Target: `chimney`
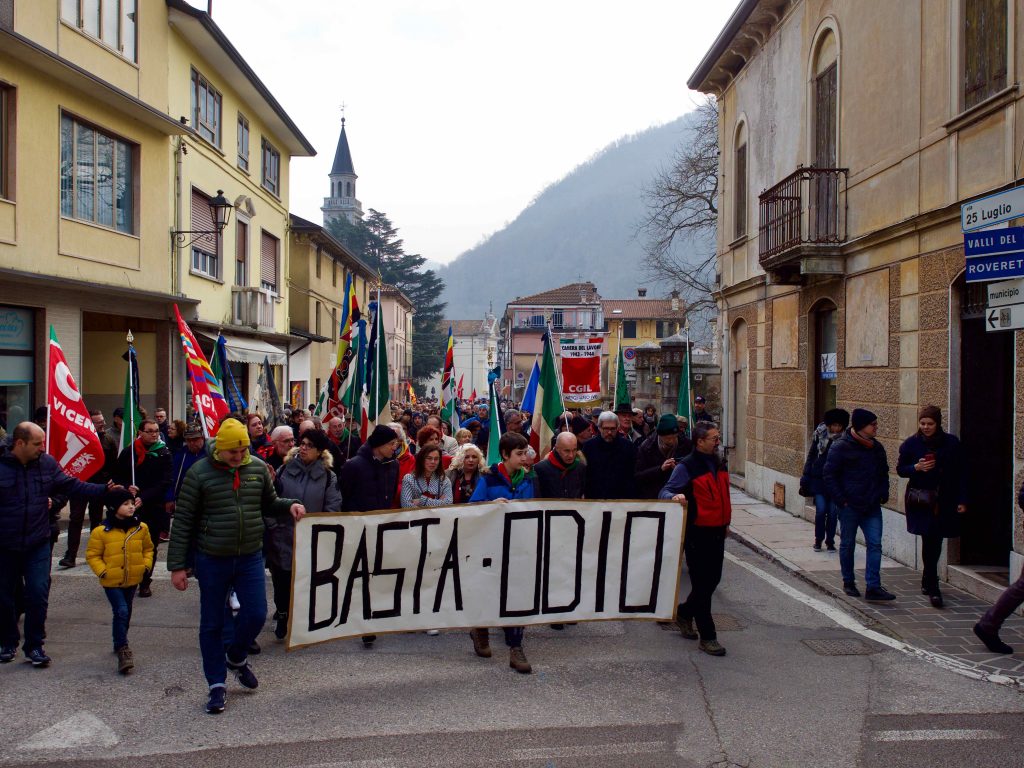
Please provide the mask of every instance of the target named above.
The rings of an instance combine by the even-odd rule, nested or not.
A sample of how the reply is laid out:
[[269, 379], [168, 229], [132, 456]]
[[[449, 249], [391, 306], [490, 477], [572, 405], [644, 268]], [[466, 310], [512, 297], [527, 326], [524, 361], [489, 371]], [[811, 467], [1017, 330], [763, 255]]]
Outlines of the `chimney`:
[[647, 289], [645, 288], [638, 288], [638, 294], [639, 298], [645, 298], [647, 293]]
[[679, 311], [680, 307], [679, 294], [679, 290], [673, 290], [671, 293], [671, 307], [672, 311]]

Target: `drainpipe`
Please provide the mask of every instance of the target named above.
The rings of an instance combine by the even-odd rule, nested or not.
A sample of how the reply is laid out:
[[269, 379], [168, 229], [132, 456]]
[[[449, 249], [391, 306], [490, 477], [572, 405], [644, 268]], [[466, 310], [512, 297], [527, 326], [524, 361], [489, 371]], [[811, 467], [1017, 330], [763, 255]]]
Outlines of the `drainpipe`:
[[[182, 175], [183, 163], [182, 156], [184, 152], [184, 139], [178, 135], [175, 151], [174, 206], [174, 231], [182, 231]], [[171, 249], [172, 262], [171, 266], [173, 282], [172, 292], [183, 296], [182, 283], [182, 275], [181, 250], [172, 234]]]

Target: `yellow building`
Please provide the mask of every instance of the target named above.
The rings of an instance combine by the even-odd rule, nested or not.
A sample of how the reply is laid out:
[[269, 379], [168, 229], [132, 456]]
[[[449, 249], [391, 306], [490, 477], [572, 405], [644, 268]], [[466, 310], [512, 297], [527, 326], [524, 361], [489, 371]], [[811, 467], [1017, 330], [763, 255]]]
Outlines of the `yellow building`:
[[364, 318], [369, 301], [369, 287], [376, 279], [375, 273], [323, 227], [292, 214], [289, 238], [290, 259], [288, 281], [290, 333], [300, 341], [292, 346], [289, 364], [289, 398], [294, 406], [304, 408], [316, 402], [321, 389], [335, 366], [345, 286], [349, 275], [353, 276], [356, 299]]
[[651, 403], [661, 410], [661, 403], [656, 401], [652, 388], [646, 385], [646, 378], [642, 383], [646, 386], [638, 387], [640, 383], [636, 363], [637, 352], [641, 347], [655, 345], [679, 332], [685, 320], [685, 308], [677, 292], [673, 297], [665, 299], [646, 298], [646, 289], [640, 289], [638, 297], [630, 299], [601, 299], [602, 311], [607, 332], [605, 353], [602, 374], [606, 392], [613, 393], [618, 373], [617, 366], [620, 345], [623, 351], [626, 377], [634, 397], [634, 406], [642, 408]]

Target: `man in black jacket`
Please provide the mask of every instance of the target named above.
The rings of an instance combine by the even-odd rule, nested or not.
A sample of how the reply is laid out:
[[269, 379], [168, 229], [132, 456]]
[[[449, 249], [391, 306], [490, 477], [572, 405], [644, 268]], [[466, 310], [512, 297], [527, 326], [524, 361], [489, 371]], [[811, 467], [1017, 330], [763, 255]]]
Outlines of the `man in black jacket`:
[[638, 497], [645, 499], [657, 499], [661, 490], [671, 475], [677, 463], [688, 455], [692, 450], [692, 442], [684, 435], [680, 435], [676, 418], [671, 414], [663, 414], [657, 422], [656, 432], [643, 441], [639, 445], [634, 476]]
[[361, 446], [354, 457], [345, 462], [340, 473], [340, 487], [342, 495], [342, 512], [361, 512], [392, 508], [398, 484], [398, 463], [393, 459], [400, 439], [394, 430], [384, 425], [377, 425], [365, 444]]
[[598, 419], [599, 435], [584, 443], [583, 451], [587, 464], [587, 474], [585, 486], [585, 497], [589, 499], [631, 499], [636, 497], [636, 493], [632, 469], [636, 462], [636, 447], [625, 437], [619, 434], [619, 420], [615, 413], [604, 411]]
[[889, 469], [885, 449], [876, 439], [878, 426], [875, 414], [865, 409], [858, 408], [853, 411], [851, 419], [852, 426], [829, 450], [824, 469], [824, 481], [827, 494], [837, 507], [841, 532], [840, 561], [845, 593], [852, 597], [861, 597], [855, 581], [854, 562], [855, 539], [857, 527], [863, 532], [866, 548], [865, 599], [873, 601], [893, 601], [896, 596], [883, 588], [880, 581], [881, 545], [883, 522], [881, 505], [889, 499]]
[[586, 478], [586, 464], [577, 453], [577, 440], [572, 432], [562, 432], [557, 435], [554, 448], [545, 459], [534, 466], [537, 479], [536, 496], [543, 498], [560, 499], [582, 499]]

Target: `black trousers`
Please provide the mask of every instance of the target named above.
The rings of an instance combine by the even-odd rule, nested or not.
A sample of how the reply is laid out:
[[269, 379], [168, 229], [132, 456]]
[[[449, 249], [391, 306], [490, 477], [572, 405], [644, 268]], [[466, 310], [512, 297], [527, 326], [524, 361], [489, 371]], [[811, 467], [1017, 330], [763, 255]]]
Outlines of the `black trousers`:
[[937, 565], [942, 551], [943, 537], [935, 535], [921, 535], [923, 564], [922, 581], [922, 589], [937, 589], [938, 583]]
[[721, 579], [724, 557], [724, 546], [726, 535], [726, 527], [706, 527], [691, 525], [686, 528], [684, 550], [691, 583], [691, 590], [685, 602], [678, 606], [677, 617], [684, 619], [693, 619], [701, 640], [715, 640], [717, 636], [711, 610], [712, 597]]
[[278, 614], [288, 614], [289, 610], [292, 572], [281, 568], [268, 562], [266, 567], [270, 570], [275, 609]]

